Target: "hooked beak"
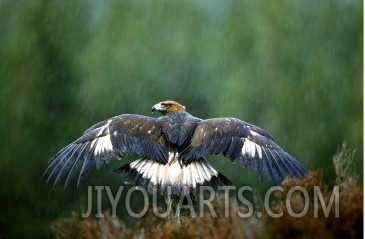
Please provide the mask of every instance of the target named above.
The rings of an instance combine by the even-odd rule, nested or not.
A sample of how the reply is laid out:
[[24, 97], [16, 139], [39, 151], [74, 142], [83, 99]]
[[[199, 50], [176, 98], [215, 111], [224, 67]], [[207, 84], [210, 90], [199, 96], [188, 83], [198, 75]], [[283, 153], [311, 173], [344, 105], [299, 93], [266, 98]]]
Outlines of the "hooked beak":
[[157, 104], [152, 107], [152, 113], [155, 111], [159, 111], [163, 110], [163, 108], [160, 103]]

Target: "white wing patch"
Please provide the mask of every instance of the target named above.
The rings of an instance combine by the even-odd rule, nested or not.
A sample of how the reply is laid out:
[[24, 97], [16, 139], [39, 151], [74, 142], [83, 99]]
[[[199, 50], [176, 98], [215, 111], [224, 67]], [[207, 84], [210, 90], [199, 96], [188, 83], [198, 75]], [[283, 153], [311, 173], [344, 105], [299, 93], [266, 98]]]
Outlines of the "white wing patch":
[[110, 139], [110, 135], [105, 135], [107, 136], [104, 136], [94, 140], [95, 141], [97, 141], [96, 144], [94, 152], [94, 156], [102, 155], [108, 152], [109, 152], [113, 151], [113, 147]]
[[251, 158], [262, 158], [262, 150], [261, 146], [260, 146], [255, 143], [251, 141], [246, 138], [242, 148], [242, 155], [247, 156]]
[[109, 129], [108, 127], [111, 121], [112, 120], [108, 120], [107, 124], [97, 129], [95, 129], [99, 131], [97, 136], [102, 135], [103, 131], [107, 130], [107, 134], [104, 136], [98, 137], [91, 142], [92, 143], [92, 147], [95, 143], [94, 156], [106, 155], [104, 154], [106, 154], [113, 151], [113, 146], [110, 138]]

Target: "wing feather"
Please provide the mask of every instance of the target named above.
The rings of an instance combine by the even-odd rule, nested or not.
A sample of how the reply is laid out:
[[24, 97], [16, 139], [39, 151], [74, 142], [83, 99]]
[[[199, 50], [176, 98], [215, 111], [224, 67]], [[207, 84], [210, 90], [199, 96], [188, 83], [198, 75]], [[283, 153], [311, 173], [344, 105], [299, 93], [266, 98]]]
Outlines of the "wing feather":
[[[75, 177], [78, 173], [81, 170], [82, 166], [86, 160], [83, 158], [81, 158], [85, 152], [85, 148], [86, 149], [88, 145], [85, 144], [82, 149], [81, 149], [79, 154], [77, 158], [73, 164], [67, 176], [64, 187], [66, 187], [65, 188], [69, 186], [71, 182], [75, 179]], [[55, 182], [56, 184], [56, 181]]]
[[180, 154], [185, 163], [189, 163], [198, 158], [203, 158], [212, 155], [222, 155], [234, 161], [239, 162], [242, 166], [250, 171], [254, 171], [261, 180], [265, 174], [268, 177], [270, 182], [275, 184], [279, 182], [287, 176], [301, 177], [305, 175], [305, 170], [295, 159], [276, 144], [275, 144], [271, 135], [263, 129], [235, 118], [218, 118], [214, 119], [203, 120], [199, 122], [191, 139], [188, 147]]
[[[47, 183], [54, 180], [56, 181], [59, 174], [62, 173], [65, 166], [66, 164], [67, 166], [71, 163], [72, 163], [73, 156], [80, 146], [81, 145], [72, 145], [68, 151], [67, 154], [62, 155], [62, 156], [59, 160], [55, 160], [55, 166], [51, 168], [51, 171], [48, 177], [47, 182]], [[71, 160], [68, 159], [72, 158], [71, 159]]]
[[87, 129], [82, 136], [61, 150], [54, 156], [50, 160], [47, 168], [43, 176], [47, 182], [54, 181], [54, 186], [58, 185], [65, 177], [65, 188], [77, 177], [77, 188], [90, 172], [94, 165], [98, 168], [109, 162], [117, 156], [121, 157], [127, 154], [135, 153], [141, 156], [152, 158], [161, 163], [167, 163], [167, 153], [165, 149], [167, 143], [161, 131], [161, 127], [158, 119], [144, 116], [126, 114], [114, 117], [96, 124]]

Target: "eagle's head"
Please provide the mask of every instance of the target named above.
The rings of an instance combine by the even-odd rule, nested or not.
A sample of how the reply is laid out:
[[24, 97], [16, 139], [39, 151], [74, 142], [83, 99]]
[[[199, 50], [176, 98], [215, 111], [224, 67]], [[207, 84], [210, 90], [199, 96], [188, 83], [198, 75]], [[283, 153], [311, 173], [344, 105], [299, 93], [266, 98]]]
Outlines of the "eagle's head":
[[186, 107], [182, 105], [175, 101], [163, 101], [156, 104], [152, 107], [152, 112], [157, 111], [161, 112], [164, 115], [175, 112], [179, 111], [183, 111], [187, 108]]

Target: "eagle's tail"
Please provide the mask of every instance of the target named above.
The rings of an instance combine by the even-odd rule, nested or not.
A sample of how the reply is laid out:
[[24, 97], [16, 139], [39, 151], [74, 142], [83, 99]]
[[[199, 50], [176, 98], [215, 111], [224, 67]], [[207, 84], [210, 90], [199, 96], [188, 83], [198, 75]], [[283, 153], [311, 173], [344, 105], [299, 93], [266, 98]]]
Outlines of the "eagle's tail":
[[158, 191], [164, 195], [170, 194], [179, 196], [185, 194], [195, 195], [201, 189], [201, 186], [207, 186], [212, 188], [204, 188], [204, 192], [210, 189], [217, 190], [219, 186], [232, 185], [231, 181], [211, 166], [206, 160], [202, 158], [195, 160], [188, 164], [184, 164], [178, 160], [174, 160], [166, 164], [163, 164], [151, 159], [143, 157], [134, 161], [115, 170], [113, 172], [122, 173], [126, 173], [125, 180], [126, 183], [143, 187], [150, 192]]

